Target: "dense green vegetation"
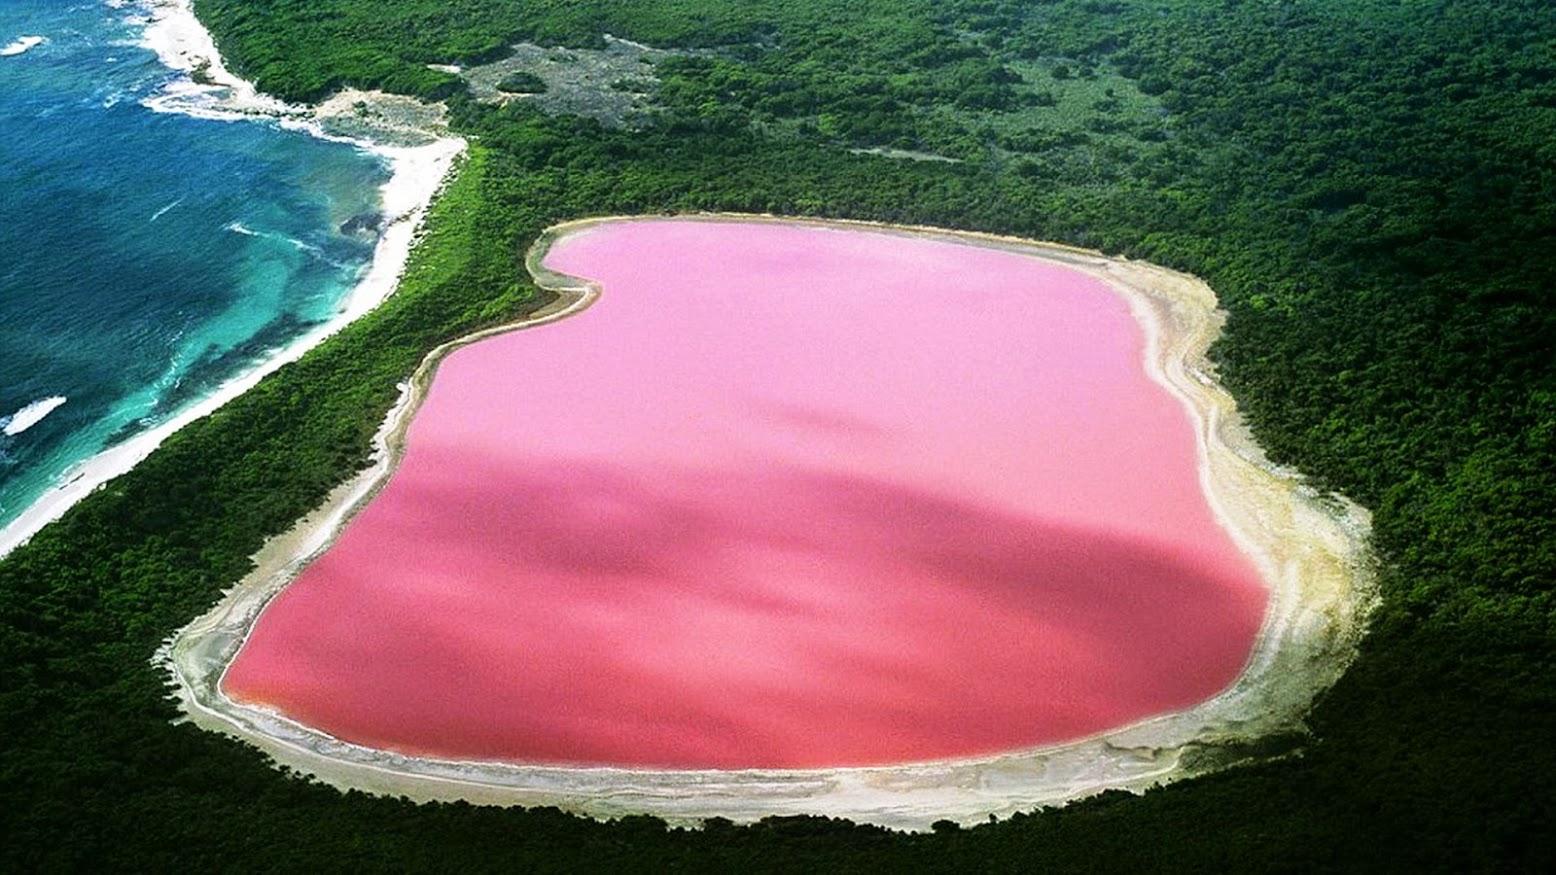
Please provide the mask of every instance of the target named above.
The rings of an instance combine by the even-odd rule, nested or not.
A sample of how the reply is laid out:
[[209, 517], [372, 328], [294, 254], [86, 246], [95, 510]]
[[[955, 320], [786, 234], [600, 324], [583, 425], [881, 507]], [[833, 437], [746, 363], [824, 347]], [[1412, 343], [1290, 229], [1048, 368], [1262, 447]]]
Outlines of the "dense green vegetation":
[[541, 77], [534, 73], [524, 71], [520, 71], [507, 75], [497, 83], [496, 88], [500, 91], [510, 93], [544, 93], [547, 89], [547, 85]]
[[[170, 443], [0, 564], [0, 820], [7, 871], [101, 866], [311, 869], [597, 868], [928, 869], [1549, 869], [1553, 862], [1556, 713], [1556, 292], [1556, 8], [1539, 0], [948, 0], [754, 0], [554, 0], [198, 0], [234, 67], [286, 97], [312, 97], [349, 82], [450, 100], [455, 125], [479, 144], [438, 208], [401, 290], [386, 306]], [[909, 221], [1057, 239], [1147, 258], [1206, 277], [1232, 315], [1216, 358], [1270, 453], [1373, 508], [1385, 600], [1358, 663], [1314, 711], [1305, 753], [1134, 797], [1120, 794], [976, 828], [912, 836], [810, 818], [683, 832], [642, 817], [604, 826], [551, 812], [426, 806], [340, 793], [273, 773], [255, 752], [180, 724], [148, 659], [161, 639], [215, 601], [265, 535], [283, 529], [356, 465], [403, 376], [436, 343], [538, 305], [518, 266], [526, 242], [553, 221], [596, 213], [724, 209]], [[469, 100], [457, 78], [424, 65], [496, 57], [512, 39], [591, 46], [604, 34], [717, 51], [658, 64], [658, 123], [636, 134]], [[890, 160], [849, 150], [882, 145], [955, 157], [962, 163]]]

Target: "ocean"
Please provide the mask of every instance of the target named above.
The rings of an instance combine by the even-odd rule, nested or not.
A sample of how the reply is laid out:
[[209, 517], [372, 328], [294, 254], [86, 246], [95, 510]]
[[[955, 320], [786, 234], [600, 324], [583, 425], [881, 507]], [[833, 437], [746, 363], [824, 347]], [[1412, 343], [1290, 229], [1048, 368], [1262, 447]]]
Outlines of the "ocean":
[[273, 120], [212, 117], [212, 93], [165, 66], [141, 43], [148, 9], [117, 0], [69, 4], [51, 0], [0, 0], [0, 528], [71, 477], [82, 461], [168, 421], [336, 314], [372, 260], [379, 233], [380, 188], [391, 175], [383, 159], [357, 147], [283, 127]]

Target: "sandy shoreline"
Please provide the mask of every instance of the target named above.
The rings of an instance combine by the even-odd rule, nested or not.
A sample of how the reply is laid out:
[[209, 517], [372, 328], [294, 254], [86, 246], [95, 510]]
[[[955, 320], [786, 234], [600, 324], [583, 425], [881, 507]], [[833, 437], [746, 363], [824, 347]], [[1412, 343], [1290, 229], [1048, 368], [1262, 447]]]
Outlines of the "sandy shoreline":
[[139, 5], [148, 12], [149, 19], [142, 36], [142, 45], [155, 53], [165, 67], [192, 75], [190, 79], [171, 88], [165, 96], [154, 100], [175, 99], [195, 93], [209, 93], [216, 89], [225, 89], [227, 93], [212, 102], [211, 117], [225, 120], [246, 114], [269, 116], [301, 115], [307, 108], [293, 105], [261, 93], [250, 83], [241, 79], [226, 68], [212, 36], [194, 14], [191, 0], [144, 0]]
[[146, 6], [151, 16], [142, 41], [170, 69], [199, 74], [207, 86], [189, 80], [171, 85], [167, 93], [147, 100], [148, 109], [222, 120], [271, 119], [317, 136], [350, 142], [383, 158], [392, 175], [380, 190], [384, 227], [368, 268], [331, 320], [303, 335], [262, 363], [222, 384], [214, 393], [162, 424], [88, 458], [65, 472], [61, 481], [0, 530], [0, 558], [24, 542], [102, 484], [131, 470], [175, 431], [211, 413], [257, 384], [263, 377], [298, 358], [349, 323], [374, 309], [393, 292], [408, 258], [421, 219], [466, 143], [450, 136], [417, 146], [392, 146], [366, 140], [332, 136], [322, 128], [315, 109], [290, 105], [258, 93], [252, 85], [232, 75], [223, 65], [211, 37], [191, 11], [191, 0], [151, 0]]
[[398, 459], [402, 437], [441, 359], [455, 348], [488, 336], [561, 318], [588, 305], [598, 290], [589, 284], [544, 270], [538, 263], [553, 240], [620, 217], [567, 223], [548, 230], [529, 252], [527, 263], [537, 282], [562, 294], [557, 303], [528, 320], [449, 343], [428, 355], [377, 435], [375, 466], [334, 492], [327, 503], [256, 555], [259, 567], [212, 610], [172, 637], [156, 658], [171, 671], [176, 694], [193, 723], [253, 743], [280, 763], [334, 785], [431, 801], [459, 799], [488, 804], [551, 805], [600, 818], [646, 812], [680, 823], [717, 815], [744, 822], [775, 814], [821, 814], [908, 829], [923, 829], [941, 818], [968, 824], [1116, 788], [1137, 790], [1224, 766], [1227, 755], [1207, 746], [1255, 739], [1298, 728], [1314, 696], [1332, 684], [1352, 659], [1372, 595], [1366, 512], [1342, 501], [1323, 499], [1267, 462], [1238, 420], [1232, 399], [1216, 386], [1204, 353], [1222, 327], [1213, 292], [1201, 281], [1166, 269], [1064, 246], [934, 229], [760, 216], [698, 215], [682, 219], [781, 222], [817, 227], [866, 229], [997, 248], [1056, 261], [1096, 277], [1126, 299], [1145, 330], [1150, 376], [1180, 400], [1196, 427], [1201, 482], [1215, 513], [1271, 589], [1269, 612], [1245, 671], [1230, 688], [1204, 704], [1080, 741], [988, 757], [881, 767], [801, 770], [693, 771], [538, 767], [414, 758], [347, 744], [265, 710], [235, 705], [219, 693], [220, 676], [267, 601], [334, 538], [342, 524], [382, 485]]

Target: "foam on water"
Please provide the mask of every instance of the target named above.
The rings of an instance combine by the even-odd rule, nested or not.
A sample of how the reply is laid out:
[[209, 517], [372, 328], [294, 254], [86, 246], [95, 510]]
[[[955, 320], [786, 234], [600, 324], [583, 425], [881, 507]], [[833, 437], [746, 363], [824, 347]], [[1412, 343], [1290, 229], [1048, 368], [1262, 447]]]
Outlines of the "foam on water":
[[155, 222], [168, 212], [178, 206], [183, 202], [183, 198], [180, 198], [160, 208], [152, 215], [148, 221]]
[[5, 436], [15, 436], [24, 432], [41, 421], [60, 406], [66, 403], [67, 399], [63, 396], [52, 396], [29, 404], [8, 417], [0, 419], [4, 426], [0, 430]]
[[47, 41], [45, 37], [32, 35], [21, 37], [0, 49], [0, 57], [6, 57], [19, 55]]

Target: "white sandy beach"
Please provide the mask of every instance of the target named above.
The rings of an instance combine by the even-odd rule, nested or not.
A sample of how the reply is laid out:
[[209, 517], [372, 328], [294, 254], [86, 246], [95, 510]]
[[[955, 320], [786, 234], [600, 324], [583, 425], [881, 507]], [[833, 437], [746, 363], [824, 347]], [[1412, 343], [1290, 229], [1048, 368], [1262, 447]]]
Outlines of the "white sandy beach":
[[[842, 227], [862, 227], [994, 247], [1057, 261], [1097, 277], [1127, 300], [1147, 335], [1147, 364], [1153, 378], [1180, 400], [1197, 428], [1201, 481], [1215, 512], [1271, 589], [1269, 611], [1249, 663], [1232, 687], [1199, 706], [1072, 743], [988, 757], [887, 767], [723, 772], [543, 767], [416, 758], [348, 744], [266, 710], [233, 704], [218, 690], [222, 673], [268, 600], [332, 540], [353, 512], [366, 502], [392, 471], [407, 427], [441, 357], [478, 336], [455, 341], [429, 355], [378, 434], [378, 464], [334, 493], [326, 505], [274, 540], [256, 558], [259, 567], [211, 611], [171, 638], [157, 659], [172, 671], [176, 693], [193, 723], [249, 741], [282, 764], [338, 786], [425, 800], [464, 800], [491, 804], [552, 805], [600, 818], [647, 812], [680, 823], [718, 815], [743, 822], [785, 813], [829, 815], [904, 829], [924, 829], [942, 818], [967, 824], [1118, 788], [1136, 791], [1224, 766], [1213, 745], [1256, 740], [1277, 732], [1297, 730], [1314, 697], [1333, 683], [1351, 660], [1373, 597], [1365, 511], [1342, 501], [1317, 496], [1294, 475], [1269, 465], [1238, 420], [1232, 399], [1216, 384], [1205, 353], [1223, 321], [1211, 289], [1195, 278], [1154, 266], [1056, 245], [932, 229], [807, 222]], [[549, 241], [604, 220], [571, 223], [550, 230], [527, 259], [539, 283], [564, 293], [561, 302], [515, 329], [562, 317], [587, 305], [598, 289], [538, 267]], [[745, 216], [696, 216], [687, 218], [799, 222], [806, 220]]]
[[[84, 461], [65, 473], [60, 482], [0, 531], [0, 557], [21, 544], [104, 483], [130, 470], [180, 427], [209, 414], [377, 306], [392, 293], [406, 264], [416, 231], [427, 208], [466, 143], [450, 136], [421, 146], [388, 146], [364, 140], [350, 141], [384, 158], [392, 174], [380, 191], [385, 229], [376, 247], [370, 267], [349, 294], [332, 320], [303, 336], [255, 368], [221, 385], [218, 390], [168, 421]], [[210, 36], [192, 14], [190, 0], [151, 0], [144, 42], [170, 68], [190, 72], [201, 69], [210, 86], [185, 80], [147, 103], [151, 110], [186, 113], [212, 119], [246, 121], [270, 119], [323, 137], [310, 108], [290, 105], [258, 93], [252, 85], [233, 76], [223, 65]]]
[[142, 44], [155, 53], [163, 64], [172, 69], [199, 76], [214, 85], [201, 85], [193, 79], [175, 89], [172, 96], [216, 88], [227, 90], [212, 111], [214, 117], [228, 119], [245, 114], [280, 116], [305, 113], [306, 108], [289, 104], [259, 92], [252, 84], [235, 76], [224, 65], [213, 38], [193, 13], [191, 0], [146, 0], [143, 4], [150, 16], [142, 37]]

